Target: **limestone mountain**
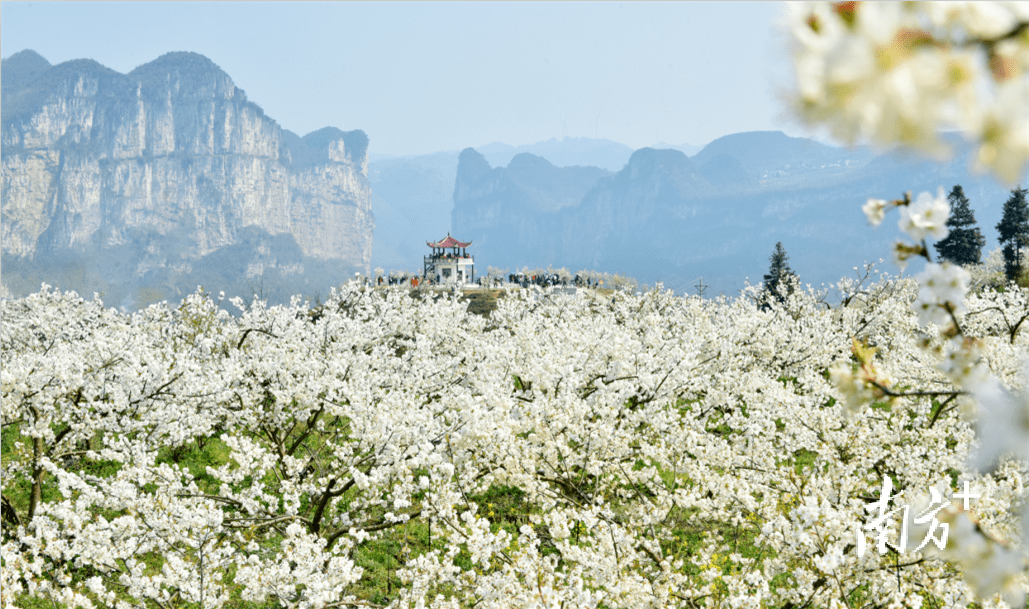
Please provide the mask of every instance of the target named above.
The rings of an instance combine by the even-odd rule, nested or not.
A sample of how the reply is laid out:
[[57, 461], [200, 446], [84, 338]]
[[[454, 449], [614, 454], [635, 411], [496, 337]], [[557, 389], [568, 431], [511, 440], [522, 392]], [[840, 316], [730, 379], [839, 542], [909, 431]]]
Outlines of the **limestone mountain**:
[[666, 216], [683, 202], [712, 194], [715, 190], [710, 183], [684, 154], [677, 150], [660, 150], [644, 148], [635, 152], [620, 172], [596, 184], [585, 196], [576, 213], [566, 213], [561, 221], [563, 254], [566, 259], [575, 260], [575, 268], [599, 268], [612, 262], [610, 254], [614, 252], [631, 252], [631, 257], [657, 262], [661, 258], [646, 253], [654, 245], [638, 232], [652, 224], [664, 224], [669, 221]]
[[369, 266], [374, 225], [367, 169], [368, 137], [362, 132], [326, 128], [301, 137], [279, 127], [210, 59], [194, 53], [168, 53], [123, 75], [85, 58], [53, 66], [33, 51], [23, 51], [2, 60], [2, 183], [3, 286], [14, 296], [37, 290], [41, 281], [84, 292], [101, 291], [107, 303], [135, 308], [156, 300], [177, 298], [202, 284], [210, 290], [249, 295], [253, 288], [278, 301], [294, 293], [315, 294]]
[[[722, 178], [715, 178], [724, 186], [734, 183], [736, 187], [750, 180], [741, 178], [745, 175], [753, 179], [751, 186], [760, 186], [764, 189], [811, 186], [816, 183], [828, 183], [834, 181], [839, 174], [846, 174], [853, 168], [867, 163], [874, 155], [866, 148], [849, 149], [826, 145], [806, 138], [790, 137], [779, 131], [759, 131], [726, 135], [711, 142], [690, 159], [709, 173], [721, 174]], [[737, 179], [726, 182], [728, 175], [736, 174]]]
[[[376, 231], [372, 255], [372, 266], [398, 270], [405, 269], [411, 271], [420, 268], [422, 257], [427, 251], [424, 241], [438, 238], [450, 231], [460, 151], [444, 151], [429, 154], [402, 156], [370, 154], [369, 177], [372, 187], [373, 212], [376, 219]], [[518, 156], [527, 153], [545, 160], [555, 167], [596, 167], [616, 172], [625, 166], [634, 151], [629, 146], [604, 139], [580, 138], [554, 138], [534, 144], [515, 146], [495, 142], [474, 149], [486, 159], [486, 167], [506, 167]], [[549, 199], [548, 187], [522, 183], [545, 199]], [[523, 168], [525, 177], [533, 173], [527, 163]], [[689, 145], [685, 144], [678, 148], [695, 152]], [[519, 171], [517, 162], [513, 173]], [[551, 172], [551, 176], [564, 174]], [[479, 242], [474, 248], [479, 252]]]
[[576, 207], [599, 180], [610, 175], [606, 170], [594, 167], [557, 167], [541, 157], [525, 153], [515, 156], [506, 168], [492, 168], [484, 156], [471, 147], [460, 153], [453, 198], [452, 229], [454, 235], [475, 234], [475, 253], [483, 260], [510, 261], [509, 265], [535, 265], [538, 261], [555, 259], [561, 255], [560, 227], [554, 220], [563, 210]]
[[659, 149], [671, 149], [678, 150], [689, 156], [695, 155], [702, 150], [705, 146], [687, 143], [677, 144], [679, 145], [669, 143], [664, 141], [661, 141], [650, 146], [650, 148]]
[[461, 238], [475, 240], [478, 265], [514, 268], [549, 265], [629, 274], [649, 283], [660, 281], [670, 288], [689, 291], [701, 275], [715, 292], [735, 293], [748, 277], [756, 283], [767, 268], [767, 254], [780, 240], [790, 253], [792, 266], [804, 283], [833, 283], [865, 262], [890, 257], [893, 242], [900, 236], [894, 220], [875, 230], [868, 226], [860, 208], [868, 197], [900, 197], [906, 190], [922, 191], [962, 184], [984, 226], [996, 221], [1008, 190], [988, 177], [971, 173], [968, 148], [958, 147], [955, 157], [946, 162], [920, 160], [897, 153], [874, 155], [870, 150], [838, 148], [776, 132], [737, 133], [714, 141], [692, 158], [676, 150], [638, 149], [617, 174], [597, 175], [592, 184], [580, 182], [581, 201], [575, 202], [567, 191], [560, 207], [549, 204], [558, 194], [530, 172], [515, 180], [510, 168], [492, 168], [480, 154], [466, 150], [460, 158], [454, 193], [453, 232]]
[[757, 177], [747, 171], [736, 157], [728, 154], [718, 154], [708, 159], [699, 169], [702, 175], [714, 186], [724, 188], [732, 188], [736, 187], [745, 189], [755, 187], [758, 183]]

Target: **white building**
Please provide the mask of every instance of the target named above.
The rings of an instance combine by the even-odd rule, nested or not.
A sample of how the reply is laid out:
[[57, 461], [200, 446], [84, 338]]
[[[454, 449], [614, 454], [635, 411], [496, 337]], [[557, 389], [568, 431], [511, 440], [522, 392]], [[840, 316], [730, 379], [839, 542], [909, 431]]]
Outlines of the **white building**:
[[438, 283], [456, 282], [461, 284], [474, 282], [474, 257], [467, 254], [465, 248], [473, 242], [459, 242], [448, 234], [445, 239], [437, 242], [427, 242], [428, 247], [432, 248], [432, 254], [424, 257], [424, 267], [423, 278]]

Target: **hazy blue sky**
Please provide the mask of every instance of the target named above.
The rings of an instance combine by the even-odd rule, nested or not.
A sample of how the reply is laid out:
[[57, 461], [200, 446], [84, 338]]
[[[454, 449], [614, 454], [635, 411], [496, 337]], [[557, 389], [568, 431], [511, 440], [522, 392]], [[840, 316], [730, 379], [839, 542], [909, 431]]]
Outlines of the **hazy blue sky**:
[[777, 128], [798, 136], [804, 133], [786, 120], [777, 95], [789, 73], [781, 25], [783, 8], [780, 3], [691, 2], [683, 3], [539, 3], [129, 2], [3, 2], [0, 6], [0, 54], [4, 57], [30, 47], [54, 63], [88, 57], [123, 73], [170, 51], [194, 51], [210, 57], [280, 125], [302, 135], [325, 126], [367, 131], [373, 153], [410, 154], [477, 146], [497, 141], [517, 146], [562, 136], [607, 138], [638, 148], [659, 142], [703, 144], [724, 134]]

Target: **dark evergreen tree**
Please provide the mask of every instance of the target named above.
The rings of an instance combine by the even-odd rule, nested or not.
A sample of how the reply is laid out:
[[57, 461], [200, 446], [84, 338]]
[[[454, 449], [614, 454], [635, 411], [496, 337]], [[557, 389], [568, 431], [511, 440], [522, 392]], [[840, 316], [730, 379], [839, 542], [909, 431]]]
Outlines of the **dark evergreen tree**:
[[769, 273], [764, 276], [765, 291], [767, 300], [773, 298], [781, 303], [785, 302], [786, 298], [792, 291], [792, 285], [788, 278], [796, 276], [788, 264], [788, 257], [781, 242], [777, 242], [775, 249], [770, 259], [770, 266]]
[[946, 224], [950, 230], [949, 235], [934, 246], [937, 250], [941, 259], [957, 264], [979, 264], [981, 260], [981, 250], [985, 243], [985, 239], [976, 225], [976, 220], [961, 186], [956, 184], [948, 196], [951, 209], [950, 215]]
[[999, 234], [999, 241], [1003, 249], [1006, 275], [1009, 281], [1015, 280], [1024, 272], [1021, 249], [1029, 246], [1029, 207], [1026, 200], [1027, 188], [1016, 188], [1012, 192], [1011, 196], [1004, 204], [1002, 220], [997, 226]]

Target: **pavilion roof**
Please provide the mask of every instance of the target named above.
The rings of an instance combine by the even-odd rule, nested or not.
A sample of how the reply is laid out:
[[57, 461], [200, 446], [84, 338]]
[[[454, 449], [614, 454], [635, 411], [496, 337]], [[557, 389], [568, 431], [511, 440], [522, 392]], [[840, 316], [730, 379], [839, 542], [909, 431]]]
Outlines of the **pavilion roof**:
[[427, 242], [427, 246], [435, 248], [451, 248], [455, 247], [459, 248], [463, 248], [471, 245], [472, 241], [466, 242], [459, 242], [448, 234], [445, 239], [438, 242]]

